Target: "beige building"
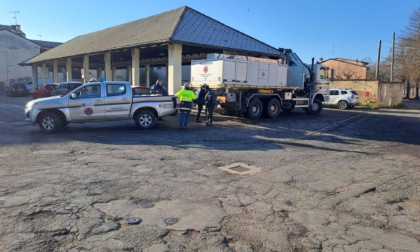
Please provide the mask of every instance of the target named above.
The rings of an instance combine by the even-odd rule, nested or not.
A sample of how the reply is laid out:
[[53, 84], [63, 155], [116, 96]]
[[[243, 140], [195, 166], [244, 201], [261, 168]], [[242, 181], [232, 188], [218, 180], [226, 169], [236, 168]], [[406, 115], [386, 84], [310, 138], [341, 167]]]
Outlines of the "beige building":
[[331, 79], [340, 80], [347, 80], [358, 79], [356, 80], [366, 79], [368, 67], [367, 68], [368, 63], [362, 61], [345, 59], [341, 58], [333, 58], [320, 62], [325, 66], [329, 67], [330, 71], [329, 75]]

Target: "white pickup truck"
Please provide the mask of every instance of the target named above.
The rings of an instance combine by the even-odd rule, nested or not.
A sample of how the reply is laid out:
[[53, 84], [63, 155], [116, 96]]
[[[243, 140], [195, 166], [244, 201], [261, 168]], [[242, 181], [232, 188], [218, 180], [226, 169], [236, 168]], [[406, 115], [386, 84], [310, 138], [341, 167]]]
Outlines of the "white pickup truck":
[[147, 95], [133, 95], [133, 91], [129, 82], [122, 82], [109, 81], [105, 82], [100, 82], [88, 83], [83, 85], [64, 96], [55, 96], [33, 100], [27, 103], [25, 107], [25, 114], [26, 120], [31, 121], [34, 125], [39, 124], [40, 129], [45, 133], [52, 133], [57, 131], [71, 123], [81, 123], [99, 121], [110, 121], [134, 119], [138, 128], [145, 129], [149, 129], [155, 126], [158, 118], [168, 116], [175, 116], [177, 113], [177, 101], [175, 96]]

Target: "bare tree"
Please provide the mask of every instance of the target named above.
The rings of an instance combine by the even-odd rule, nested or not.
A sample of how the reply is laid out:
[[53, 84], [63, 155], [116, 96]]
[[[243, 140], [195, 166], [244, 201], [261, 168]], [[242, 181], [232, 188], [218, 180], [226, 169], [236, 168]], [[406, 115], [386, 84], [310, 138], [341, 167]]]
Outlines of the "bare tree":
[[406, 98], [409, 98], [411, 89], [412, 88], [411, 83], [415, 89], [415, 96], [418, 100], [419, 95], [420, 83], [420, 8], [416, 8], [413, 12], [409, 19], [409, 23], [403, 31], [395, 52], [395, 59], [397, 68], [395, 70], [396, 76], [400, 79], [406, 82], [406, 86], [407, 90]]

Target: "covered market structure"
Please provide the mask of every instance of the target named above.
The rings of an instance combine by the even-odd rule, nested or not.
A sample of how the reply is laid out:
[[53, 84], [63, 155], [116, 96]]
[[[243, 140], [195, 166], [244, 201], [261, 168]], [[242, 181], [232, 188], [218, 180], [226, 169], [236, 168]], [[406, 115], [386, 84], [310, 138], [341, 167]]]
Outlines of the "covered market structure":
[[[164, 66], [166, 70], [164, 82], [167, 84], [169, 93], [173, 94], [182, 87], [182, 67], [189, 65], [192, 59], [205, 59], [208, 53], [219, 53], [236, 54], [277, 59], [280, 55], [279, 50], [211, 18], [189, 7], [185, 6], [170, 11], [91, 33], [79, 36], [22, 63], [22, 65], [32, 66], [32, 76], [35, 87], [38, 87], [38, 70], [41, 69], [42, 79], [44, 83], [51, 68], [54, 82], [59, 82], [58, 69], [64, 69], [65, 81], [72, 81], [75, 74], [80, 72], [85, 74], [80, 76], [86, 82], [93, 77], [98, 79], [102, 77], [107, 81], [116, 80], [116, 70], [125, 68], [127, 73], [126, 80], [134, 86], [140, 85], [140, 73], [144, 73], [142, 85], [150, 86], [151, 82], [150, 71], [151, 66]], [[96, 76], [92, 76], [91, 72], [96, 72]]]

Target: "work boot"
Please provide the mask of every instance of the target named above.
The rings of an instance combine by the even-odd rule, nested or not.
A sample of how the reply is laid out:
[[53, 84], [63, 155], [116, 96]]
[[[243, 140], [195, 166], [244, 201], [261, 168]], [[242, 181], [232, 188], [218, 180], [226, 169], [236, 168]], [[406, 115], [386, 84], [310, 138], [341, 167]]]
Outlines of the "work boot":
[[200, 120], [195, 120], [195, 123], [202, 123], [202, 121]]

